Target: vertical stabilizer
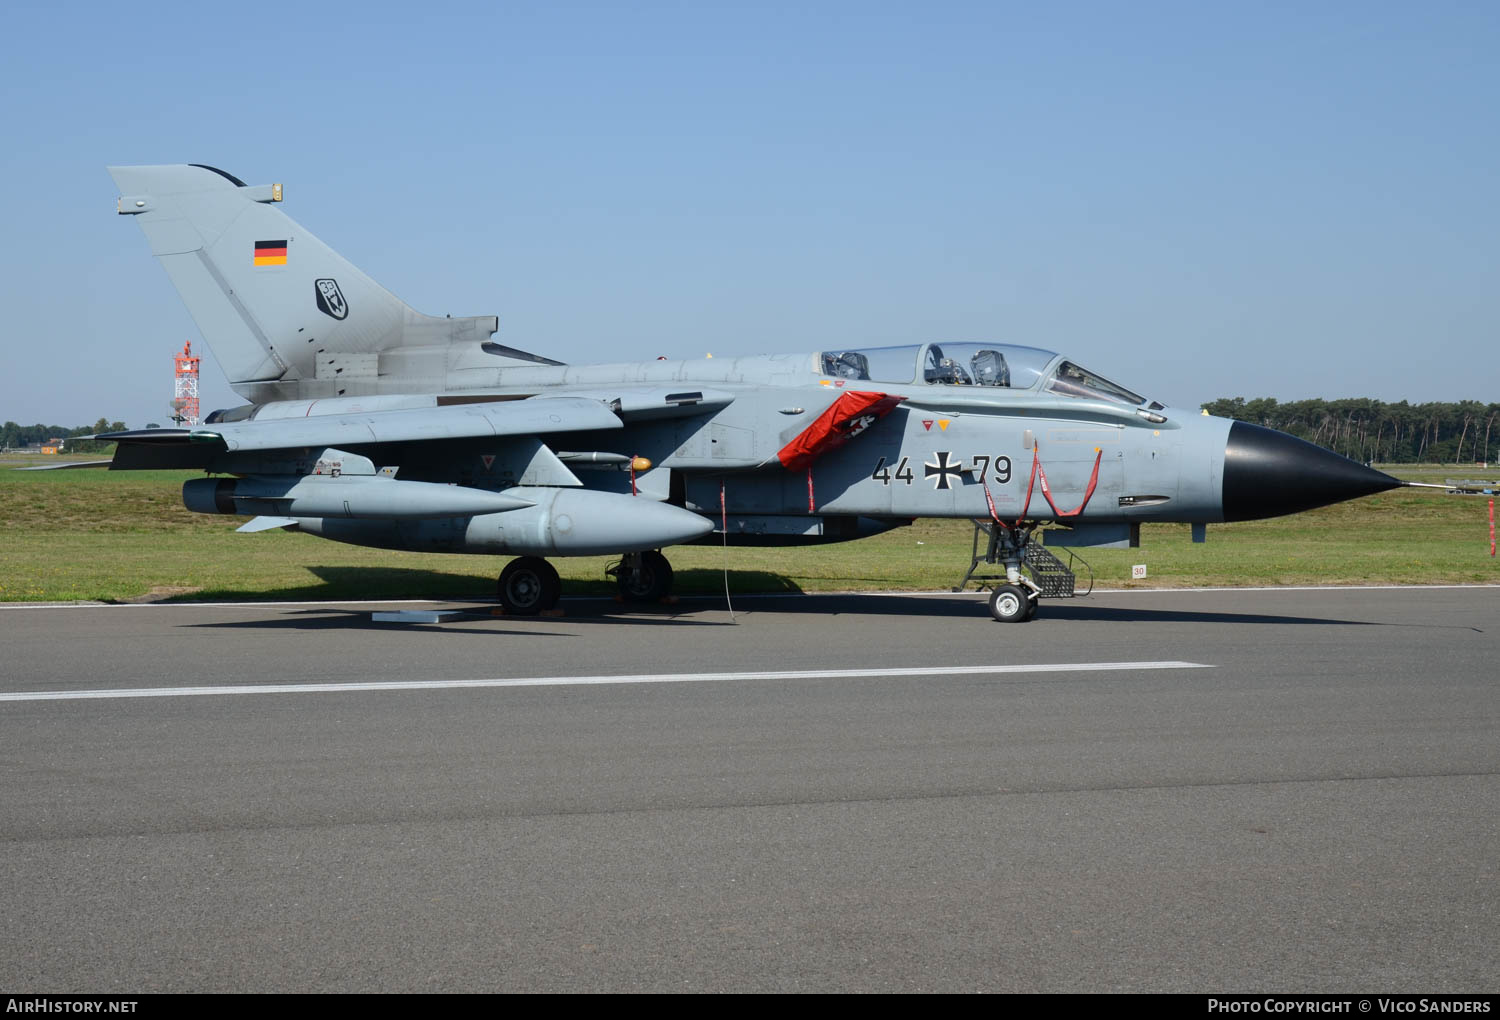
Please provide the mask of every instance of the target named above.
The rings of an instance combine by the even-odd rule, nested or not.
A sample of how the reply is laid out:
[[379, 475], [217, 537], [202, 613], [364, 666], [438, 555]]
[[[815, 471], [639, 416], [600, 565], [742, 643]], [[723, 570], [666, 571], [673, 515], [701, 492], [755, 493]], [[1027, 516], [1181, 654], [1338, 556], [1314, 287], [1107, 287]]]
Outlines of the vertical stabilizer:
[[430, 347], [463, 340], [481, 341], [498, 327], [494, 316], [458, 319], [431, 317], [417, 313], [279, 210], [280, 185], [249, 186], [223, 171], [200, 165], [109, 167], [120, 192], [119, 213], [135, 218], [232, 384], [243, 393], [256, 388], [251, 384], [318, 379], [336, 361], [364, 366], [360, 373], [373, 387], [380, 353], [403, 347]]

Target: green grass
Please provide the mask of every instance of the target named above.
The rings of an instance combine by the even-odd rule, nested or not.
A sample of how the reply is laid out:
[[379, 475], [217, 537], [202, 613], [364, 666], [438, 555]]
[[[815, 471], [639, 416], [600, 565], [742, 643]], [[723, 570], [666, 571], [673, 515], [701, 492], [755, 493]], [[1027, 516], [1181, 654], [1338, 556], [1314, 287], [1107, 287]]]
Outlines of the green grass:
[[[180, 503], [180, 487], [191, 472], [21, 471], [0, 467], [0, 601], [130, 600], [153, 595], [203, 599], [337, 599], [373, 597], [462, 597], [491, 595], [503, 557], [432, 555], [367, 549], [279, 531], [247, 535], [233, 532], [243, 519], [189, 513]], [[1500, 561], [1490, 557], [1485, 499], [1418, 490], [1400, 490], [1287, 518], [1209, 527], [1207, 544], [1193, 545], [1186, 525], [1145, 525], [1139, 550], [1082, 550], [1101, 588], [1374, 583], [1500, 583]], [[967, 521], [925, 521], [868, 540], [829, 546], [778, 549], [681, 547], [670, 550], [680, 594], [721, 592], [726, 561], [732, 591], [933, 590], [955, 585], [968, 566], [973, 528]], [[609, 593], [614, 589], [603, 573], [610, 556], [556, 560], [568, 594]], [[1414, 480], [1494, 476], [1494, 470], [1395, 467], [1391, 473]], [[1131, 564], [1147, 564], [1148, 580], [1131, 582]]]

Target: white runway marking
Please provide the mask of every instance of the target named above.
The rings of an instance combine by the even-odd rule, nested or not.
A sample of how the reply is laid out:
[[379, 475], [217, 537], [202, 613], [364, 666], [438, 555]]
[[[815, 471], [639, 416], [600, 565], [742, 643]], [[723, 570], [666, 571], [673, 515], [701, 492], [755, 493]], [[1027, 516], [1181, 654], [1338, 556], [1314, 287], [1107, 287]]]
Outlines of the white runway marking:
[[712, 682], [755, 680], [781, 680], [978, 675], [1213, 668], [1210, 664], [1176, 661], [1143, 661], [1133, 662], [968, 666], [933, 666], [892, 668], [661, 674], [449, 680], [207, 686], [0, 693], [0, 702], [141, 698], [228, 695], [334, 693], [551, 686]]

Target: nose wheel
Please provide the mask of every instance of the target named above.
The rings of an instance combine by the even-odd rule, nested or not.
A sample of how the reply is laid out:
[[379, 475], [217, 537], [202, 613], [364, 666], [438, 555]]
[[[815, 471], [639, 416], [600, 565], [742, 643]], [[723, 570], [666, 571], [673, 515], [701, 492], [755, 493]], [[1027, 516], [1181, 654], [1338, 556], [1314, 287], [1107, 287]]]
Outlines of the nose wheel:
[[989, 606], [992, 617], [998, 622], [1025, 622], [1035, 617], [1039, 602], [1038, 596], [1019, 585], [1008, 584], [997, 587], [990, 596]]
[[559, 575], [553, 566], [541, 557], [522, 557], [511, 561], [503, 570], [498, 579], [498, 596], [500, 603], [507, 613], [523, 616], [535, 615], [555, 607], [560, 597], [561, 587]]

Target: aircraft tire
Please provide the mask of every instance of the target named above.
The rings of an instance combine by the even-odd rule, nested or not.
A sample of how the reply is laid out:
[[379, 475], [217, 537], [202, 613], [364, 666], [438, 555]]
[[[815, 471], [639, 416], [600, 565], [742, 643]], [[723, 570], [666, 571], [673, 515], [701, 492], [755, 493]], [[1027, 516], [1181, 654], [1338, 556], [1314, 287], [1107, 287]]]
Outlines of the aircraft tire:
[[498, 583], [498, 598], [503, 608], [510, 614], [525, 616], [534, 615], [554, 607], [560, 598], [561, 582], [556, 569], [543, 558], [527, 556], [512, 560], [501, 572]]
[[659, 601], [670, 593], [673, 582], [673, 571], [667, 558], [658, 551], [648, 551], [640, 554], [639, 564], [636, 570], [621, 569], [618, 575], [619, 592], [626, 601], [647, 603]]
[[1003, 585], [996, 588], [990, 597], [989, 604], [991, 615], [997, 622], [1024, 622], [1029, 620], [1033, 611], [1030, 598], [1024, 589], [1016, 585]]

